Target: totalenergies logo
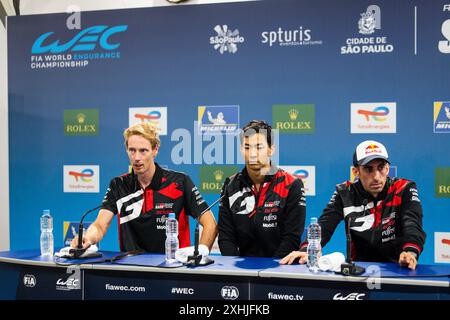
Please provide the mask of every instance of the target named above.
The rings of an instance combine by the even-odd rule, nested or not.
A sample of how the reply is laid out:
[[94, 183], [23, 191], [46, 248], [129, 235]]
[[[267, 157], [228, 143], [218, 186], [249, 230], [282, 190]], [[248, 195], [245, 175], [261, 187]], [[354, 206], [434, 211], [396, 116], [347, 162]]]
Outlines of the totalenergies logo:
[[69, 51], [74, 52], [89, 51], [93, 51], [98, 44], [103, 50], [116, 50], [120, 45], [120, 43], [112, 43], [108, 40], [111, 36], [117, 33], [126, 31], [128, 27], [127, 25], [122, 25], [111, 27], [103, 25], [89, 27], [81, 31], [73, 37], [70, 41], [60, 44], [61, 40], [57, 38], [53, 37], [53, 40], [51, 39], [54, 32], [48, 32], [43, 34], [37, 38], [32, 47], [32, 54], [56, 53], [63, 53]]
[[136, 118], [141, 120], [141, 122], [145, 122], [148, 121], [150, 122], [159, 120], [161, 117], [161, 112], [157, 111], [151, 111], [147, 114], [143, 114], [137, 113], [133, 116]]
[[74, 171], [69, 171], [68, 175], [74, 176], [75, 179], [78, 183], [79, 179], [78, 181], [79, 177], [83, 182], [90, 182], [93, 180], [88, 178], [90, 178], [93, 177], [94, 173], [95, 172], [91, 169], [84, 169], [84, 170], [80, 172]]
[[304, 179], [308, 178], [309, 174], [309, 172], [308, 171], [303, 169], [298, 169], [300, 170], [296, 170], [293, 174], [295, 176], [300, 179], [304, 180]]
[[387, 118], [388, 113], [389, 115], [389, 108], [385, 106], [381, 106], [374, 108], [373, 111], [372, 111], [360, 109], [356, 112], [359, 114], [365, 116], [366, 120], [369, 121], [369, 116], [372, 116], [375, 121], [385, 121]]

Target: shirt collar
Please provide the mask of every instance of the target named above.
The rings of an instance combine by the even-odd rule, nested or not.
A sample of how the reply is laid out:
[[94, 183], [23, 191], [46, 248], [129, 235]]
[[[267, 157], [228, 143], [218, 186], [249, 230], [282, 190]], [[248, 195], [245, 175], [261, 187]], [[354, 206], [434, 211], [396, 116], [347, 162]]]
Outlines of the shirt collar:
[[[269, 182], [272, 181], [277, 172], [280, 169], [273, 165], [271, 165], [269, 172], [265, 177], [263, 183]], [[244, 181], [250, 186], [254, 184], [252, 180], [251, 180], [246, 167], [245, 166], [241, 173]]]
[[[146, 189], [159, 190], [161, 186], [162, 182], [163, 173], [163, 169], [155, 162], [155, 171], [154, 175], [150, 184]], [[131, 175], [132, 175], [135, 182], [135, 187], [136, 189], [140, 189], [139, 181], [138, 181], [137, 177], [132, 168]]]
[[383, 199], [386, 197], [388, 189], [391, 183], [390, 181], [391, 181], [389, 177], [387, 177], [387, 179], [383, 189], [379, 194], [375, 197], [365, 190], [362, 184], [359, 179], [356, 183], [355, 181], [355, 186], [358, 190], [361, 195], [362, 198], [366, 199], [370, 202], [371, 201], [378, 201]]

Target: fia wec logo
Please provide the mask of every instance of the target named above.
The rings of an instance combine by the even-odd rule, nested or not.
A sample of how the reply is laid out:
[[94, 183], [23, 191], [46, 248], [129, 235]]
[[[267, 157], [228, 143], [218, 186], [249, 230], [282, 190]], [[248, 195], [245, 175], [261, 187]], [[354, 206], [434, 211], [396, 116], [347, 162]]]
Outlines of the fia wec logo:
[[78, 33], [70, 40], [64, 43], [57, 37], [53, 36], [56, 32], [48, 32], [41, 35], [34, 42], [31, 50], [32, 54], [37, 54], [52, 53], [54, 54], [68, 52], [93, 51], [98, 46], [104, 50], [116, 50], [120, 45], [120, 43], [111, 43], [109, 38], [115, 34], [126, 31], [128, 27], [127, 25], [122, 25], [110, 27], [105, 25], [99, 25], [97, 26], [93, 26], [83, 30]]
[[334, 295], [333, 300], [353, 300], [351, 301], [360, 300], [365, 300], [362, 298], [365, 298], [366, 294], [364, 293], [351, 293], [345, 296], [341, 293], [336, 293], [338, 294]]

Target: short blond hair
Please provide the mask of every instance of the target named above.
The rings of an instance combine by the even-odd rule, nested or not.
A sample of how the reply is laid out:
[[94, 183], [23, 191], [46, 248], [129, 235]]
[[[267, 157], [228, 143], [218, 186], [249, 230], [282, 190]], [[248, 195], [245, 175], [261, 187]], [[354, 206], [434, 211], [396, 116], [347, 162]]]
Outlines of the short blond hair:
[[143, 122], [145, 123], [139, 123], [132, 126], [124, 130], [123, 134], [124, 136], [125, 141], [124, 142], [127, 149], [128, 145], [128, 140], [131, 136], [136, 135], [140, 136], [144, 138], [150, 142], [153, 151], [156, 147], [160, 147], [160, 142], [159, 135], [158, 135], [156, 127], [147, 122]]

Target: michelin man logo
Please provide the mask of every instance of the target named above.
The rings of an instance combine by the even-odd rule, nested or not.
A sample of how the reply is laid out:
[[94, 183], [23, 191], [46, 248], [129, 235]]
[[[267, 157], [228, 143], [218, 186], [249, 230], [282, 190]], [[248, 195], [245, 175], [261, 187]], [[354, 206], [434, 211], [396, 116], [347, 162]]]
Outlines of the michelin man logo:
[[360, 33], [366, 35], [373, 34], [375, 31], [375, 29], [381, 29], [381, 12], [380, 8], [376, 5], [372, 5], [368, 7], [366, 12], [361, 14], [361, 17], [358, 22], [359, 32]]
[[217, 34], [217, 36], [210, 37], [210, 44], [214, 45], [214, 49], [219, 51], [222, 55], [225, 52], [233, 53], [233, 54], [237, 52], [237, 44], [244, 42], [245, 38], [239, 35], [239, 31], [237, 28], [233, 31], [229, 30], [227, 25], [219, 26], [221, 25], [217, 25], [213, 28]]

